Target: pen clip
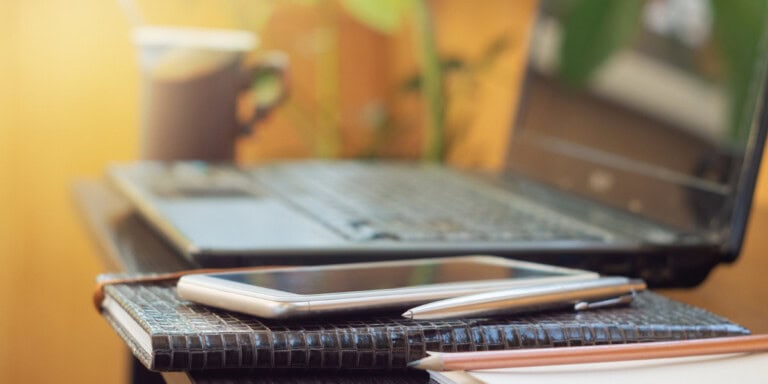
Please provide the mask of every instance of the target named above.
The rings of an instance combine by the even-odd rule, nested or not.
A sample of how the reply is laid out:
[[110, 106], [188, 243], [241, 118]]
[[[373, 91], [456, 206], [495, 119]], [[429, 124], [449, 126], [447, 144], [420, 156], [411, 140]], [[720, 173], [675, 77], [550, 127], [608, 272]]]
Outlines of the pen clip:
[[579, 311], [608, 307], [626, 304], [628, 304], [632, 302], [636, 293], [634, 291], [629, 294], [617, 297], [599, 301], [591, 302], [587, 302], [583, 301], [575, 303], [574, 310]]

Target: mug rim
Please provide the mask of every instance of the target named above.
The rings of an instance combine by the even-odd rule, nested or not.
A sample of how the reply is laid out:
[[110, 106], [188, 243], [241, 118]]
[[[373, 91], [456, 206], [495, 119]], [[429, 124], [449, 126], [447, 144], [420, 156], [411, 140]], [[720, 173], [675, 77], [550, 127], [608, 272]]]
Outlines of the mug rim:
[[144, 47], [178, 47], [197, 48], [227, 51], [250, 51], [259, 45], [259, 39], [253, 32], [244, 30], [163, 26], [139, 26], [134, 28], [132, 33], [134, 44]]

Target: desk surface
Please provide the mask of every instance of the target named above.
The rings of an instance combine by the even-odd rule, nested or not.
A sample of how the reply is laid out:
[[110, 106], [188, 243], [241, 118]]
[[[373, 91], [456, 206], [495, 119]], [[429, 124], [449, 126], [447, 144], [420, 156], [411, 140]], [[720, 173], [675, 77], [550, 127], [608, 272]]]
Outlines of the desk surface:
[[690, 304], [705, 308], [713, 312], [724, 316], [756, 333], [768, 333], [768, 207], [762, 206], [753, 208], [743, 249], [741, 254], [735, 263], [728, 265], [721, 265], [714, 269], [702, 285], [692, 289], [680, 289], [659, 291], [667, 296]]

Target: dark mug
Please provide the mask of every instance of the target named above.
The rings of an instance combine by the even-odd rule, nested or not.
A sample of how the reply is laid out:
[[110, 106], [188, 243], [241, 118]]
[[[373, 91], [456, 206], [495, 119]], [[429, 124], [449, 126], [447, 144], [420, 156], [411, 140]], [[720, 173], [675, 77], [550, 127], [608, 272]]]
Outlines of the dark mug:
[[[254, 48], [256, 38], [252, 33], [243, 31], [153, 27], [139, 27], [134, 34], [135, 42], [139, 48], [142, 76], [140, 158], [148, 160], [187, 160], [234, 161], [236, 138], [242, 134], [248, 133], [253, 125], [268, 115], [287, 95], [285, 55], [274, 53], [255, 63], [243, 63], [243, 54]], [[238, 102], [242, 95], [249, 90], [257, 95], [251, 98], [253, 106], [248, 118], [238, 118]], [[256, 83], [265, 78], [272, 79], [273, 92], [255, 92]]]

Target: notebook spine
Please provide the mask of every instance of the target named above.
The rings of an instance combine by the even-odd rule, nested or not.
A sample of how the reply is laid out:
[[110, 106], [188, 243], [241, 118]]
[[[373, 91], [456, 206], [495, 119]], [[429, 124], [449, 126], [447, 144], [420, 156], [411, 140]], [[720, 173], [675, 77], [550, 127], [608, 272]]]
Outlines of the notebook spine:
[[519, 326], [465, 326], [412, 329], [406, 328], [357, 328], [316, 331], [256, 333], [250, 332], [239, 333], [187, 335], [156, 335], [152, 337], [153, 353], [151, 368], [160, 371], [249, 368], [354, 370], [358, 369], [379, 370], [404, 370], [408, 362], [425, 357], [427, 351], [451, 352], [592, 345], [702, 338], [742, 334], [744, 329], [737, 326], [718, 329], [695, 327], [661, 331], [647, 327], [607, 325], [603, 326], [562, 326], [554, 324]]

